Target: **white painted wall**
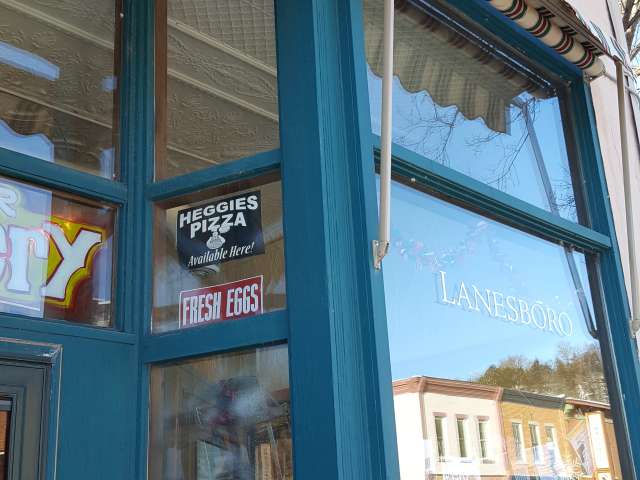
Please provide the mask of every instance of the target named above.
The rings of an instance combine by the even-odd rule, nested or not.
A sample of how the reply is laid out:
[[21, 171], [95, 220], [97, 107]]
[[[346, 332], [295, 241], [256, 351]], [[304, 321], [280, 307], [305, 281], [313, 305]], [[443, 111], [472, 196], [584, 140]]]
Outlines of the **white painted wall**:
[[[502, 435], [500, 426], [498, 405], [496, 401], [471, 397], [454, 396], [427, 392], [423, 396], [426, 420], [427, 440], [431, 448], [432, 455], [429, 463], [434, 466], [432, 471], [439, 474], [497, 476], [506, 474], [502, 443]], [[439, 462], [437, 456], [435, 430], [435, 414], [447, 414], [447, 429], [445, 437], [447, 451], [446, 462]], [[480, 450], [477, 423], [478, 417], [488, 418], [489, 457], [494, 463], [482, 463], [480, 456]], [[466, 433], [468, 458], [464, 460], [460, 459], [457, 437], [456, 422], [456, 417], [461, 415], [466, 416]]]
[[401, 480], [410, 480], [417, 479], [424, 480], [425, 476], [425, 443], [423, 437], [422, 419], [421, 417], [419, 393], [406, 393], [394, 396], [394, 401], [400, 472]]
[[[498, 406], [496, 401], [469, 397], [462, 397], [431, 393], [422, 394], [425, 415], [426, 433], [423, 428], [420, 406], [420, 393], [404, 393], [394, 397], [401, 477], [402, 480], [424, 480], [425, 473], [473, 476], [497, 476], [506, 475]], [[494, 463], [485, 463], [481, 462], [477, 422], [478, 417], [488, 417], [488, 432], [490, 457]], [[435, 430], [435, 415], [446, 415], [446, 462], [440, 462], [438, 458]], [[467, 416], [466, 431], [468, 458], [460, 459], [457, 440], [456, 419], [460, 415]]]
[[[602, 77], [592, 82], [592, 91], [598, 131], [605, 168], [607, 182], [610, 195], [617, 235], [623, 262], [627, 288], [629, 288], [629, 263], [627, 243], [627, 227], [625, 215], [625, 202], [623, 184], [620, 141], [620, 134], [617, 104], [617, 91], [615, 81], [609, 78]], [[622, 47], [626, 45], [623, 31], [621, 15], [618, 6], [617, 0], [568, 0], [582, 16], [596, 23], [605, 34], [615, 37]], [[634, 215], [636, 251], [640, 252], [640, 154], [638, 131], [635, 124], [640, 124], [640, 118], [635, 118], [640, 112], [640, 104], [637, 99], [633, 99], [636, 109], [635, 116], [631, 103], [633, 97], [628, 94], [628, 117], [627, 128], [629, 139], [629, 153], [632, 160], [631, 164], [632, 184], [636, 186], [633, 190]], [[615, 65], [609, 58], [604, 59], [608, 75], [615, 77]]]

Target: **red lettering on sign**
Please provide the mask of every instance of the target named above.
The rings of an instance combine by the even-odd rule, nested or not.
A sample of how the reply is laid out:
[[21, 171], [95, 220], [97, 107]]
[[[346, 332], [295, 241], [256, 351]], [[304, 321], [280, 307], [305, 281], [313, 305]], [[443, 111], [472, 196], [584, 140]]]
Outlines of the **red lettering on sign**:
[[228, 283], [180, 292], [179, 315], [179, 328], [187, 328], [204, 324], [238, 319], [263, 313], [263, 275]]

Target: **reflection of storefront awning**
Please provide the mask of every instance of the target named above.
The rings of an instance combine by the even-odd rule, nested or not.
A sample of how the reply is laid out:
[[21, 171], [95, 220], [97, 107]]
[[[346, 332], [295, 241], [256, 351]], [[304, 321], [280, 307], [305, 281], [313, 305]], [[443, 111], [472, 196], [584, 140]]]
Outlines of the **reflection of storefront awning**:
[[[467, 119], [482, 118], [487, 126], [497, 132], [508, 132], [508, 111], [514, 99], [526, 92], [538, 98], [549, 97], [547, 86], [499, 58], [488, 49], [445, 24], [408, 0], [395, 1], [395, 9], [400, 13], [395, 17], [394, 50], [394, 74], [405, 90], [412, 93], [427, 91], [435, 103], [442, 107], [456, 106]], [[384, 11], [382, 1], [367, 0], [364, 4], [364, 14], [367, 61], [373, 73], [379, 77], [383, 77], [383, 21]]]

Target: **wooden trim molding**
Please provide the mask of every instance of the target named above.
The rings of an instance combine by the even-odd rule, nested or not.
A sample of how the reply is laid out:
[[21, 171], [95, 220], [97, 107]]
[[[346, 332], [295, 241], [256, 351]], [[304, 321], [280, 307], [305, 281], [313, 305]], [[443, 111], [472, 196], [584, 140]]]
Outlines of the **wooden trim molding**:
[[155, 178], [164, 178], [165, 176], [162, 170], [166, 164], [168, 135], [167, 134], [168, 111], [167, 86], [168, 65], [167, 50], [167, 0], [157, 0], [156, 4], [155, 19], [155, 106]]
[[517, 390], [507, 389], [503, 390], [501, 401], [506, 402], [520, 404], [542, 408], [557, 409], [563, 409], [565, 402], [565, 397], [554, 397], [547, 395], [539, 394]]
[[502, 389], [498, 387], [484, 385], [476, 383], [456, 380], [442, 379], [432, 377], [420, 376], [393, 382], [393, 389], [394, 395], [409, 393], [432, 393], [464, 397], [468, 397], [492, 400], [498, 400], [501, 396]]
[[583, 400], [571, 398], [566, 398], [566, 404], [571, 405], [582, 408], [585, 408], [593, 410], [603, 411], [607, 412], [611, 410], [610, 405], [600, 402], [595, 401]]

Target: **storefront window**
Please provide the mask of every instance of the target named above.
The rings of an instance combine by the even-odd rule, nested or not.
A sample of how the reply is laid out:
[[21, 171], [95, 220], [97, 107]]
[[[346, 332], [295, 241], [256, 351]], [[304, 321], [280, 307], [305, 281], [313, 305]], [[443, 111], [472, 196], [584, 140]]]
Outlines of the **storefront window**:
[[154, 294], [153, 329], [155, 333], [239, 319], [286, 308], [286, 290], [284, 270], [284, 249], [282, 223], [281, 186], [276, 173], [263, 177], [196, 193], [161, 203], [155, 208], [154, 271]]
[[50, 319], [63, 320], [105, 327], [112, 325], [112, 306], [115, 209], [109, 205], [95, 203], [75, 197], [0, 177], [0, 312]]
[[[612, 478], [620, 478], [620, 469], [599, 345], [590, 334], [593, 315], [587, 255], [527, 234], [400, 183], [392, 184], [392, 246], [384, 265], [384, 276], [396, 423], [402, 480], [448, 477], [465, 478], [574, 478], [582, 474], [607, 473]], [[477, 436], [472, 434], [470, 419], [480, 419]]]
[[272, 1], [249, 2], [233, 0], [160, 0], [158, 10], [157, 50], [158, 54], [157, 85], [158, 100], [157, 104], [158, 140], [156, 162], [156, 177], [161, 179], [236, 160], [279, 147], [277, 86], [274, 9]]
[[18, 2], [3, 2], [0, 8], [0, 137], [0, 147], [109, 178], [117, 176], [118, 95], [120, 16], [116, 14], [116, 0], [58, 1], [46, 1], [25, 0]]
[[[447, 25], [411, 2], [406, 0], [396, 7], [393, 93], [394, 99], [392, 142], [422, 156], [465, 174], [494, 188], [573, 221], [585, 222], [573, 187], [575, 183], [565, 139], [565, 131], [562, 120], [562, 92], [512, 60], [499, 54], [485, 41], [479, 40], [466, 30]], [[375, 0], [364, 0], [365, 40], [373, 134], [380, 134], [383, 44], [383, 3]]]
[[288, 352], [286, 346], [277, 346], [234, 353], [229, 353], [168, 365], [156, 366], [151, 369], [151, 407], [149, 465], [149, 480], [243, 480], [268, 479], [289, 480], [293, 478], [288, 369]]

